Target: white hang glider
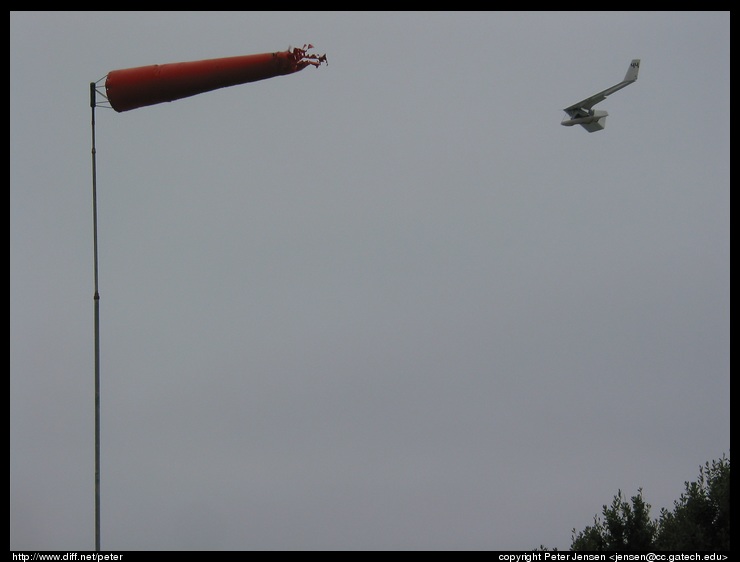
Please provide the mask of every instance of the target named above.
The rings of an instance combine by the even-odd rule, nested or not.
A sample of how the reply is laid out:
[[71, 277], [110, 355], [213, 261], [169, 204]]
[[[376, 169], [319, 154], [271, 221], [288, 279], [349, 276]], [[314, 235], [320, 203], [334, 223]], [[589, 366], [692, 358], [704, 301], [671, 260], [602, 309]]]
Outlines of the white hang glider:
[[568, 116], [560, 123], [565, 126], [581, 125], [589, 132], [593, 132], [603, 130], [605, 126], [605, 122], [608, 115], [607, 111], [597, 110], [591, 109], [594, 105], [602, 101], [608, 96], [634, 82], [637, 80], [639, 69], [640, 59], [633, 59], [623, 81], [607, 89], [600, 92], [564, 109]]

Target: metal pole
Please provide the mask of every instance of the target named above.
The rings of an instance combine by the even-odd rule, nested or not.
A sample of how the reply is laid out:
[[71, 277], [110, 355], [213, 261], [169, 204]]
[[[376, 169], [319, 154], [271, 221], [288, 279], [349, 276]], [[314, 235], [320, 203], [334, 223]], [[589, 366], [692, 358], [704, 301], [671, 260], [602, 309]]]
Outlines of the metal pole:
[[96, 173], [95, 124], [96, 91], [94, 82], [90, 82], [90, 101], [92, 117], [91, 123], [92, 127], [92, 195], [93, 217], [94, 275], [94, 343], [95, 372], [94, 376], [95, 414], [95, 552], [100, 551], [100, 356], [99, 333], [99, 312], [98, 269], [97, 220]]

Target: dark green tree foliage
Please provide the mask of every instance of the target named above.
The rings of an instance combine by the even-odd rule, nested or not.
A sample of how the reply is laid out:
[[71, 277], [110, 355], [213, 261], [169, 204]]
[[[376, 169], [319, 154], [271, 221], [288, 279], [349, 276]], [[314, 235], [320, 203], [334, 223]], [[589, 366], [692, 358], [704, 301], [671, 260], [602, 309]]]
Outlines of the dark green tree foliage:
[[657, 526], [650, 518], [650, 505], [645, 502], [642, 497], [642, 489], [638, 489], [638, 494], [631, 498], [631, 505], [624, 499], [620, 489], [613, 500], [611, 506], [603, 505], [603, 521], [594, 516], [594, 526], [589, 526], [577, 535], [572, 529], [572, 538], [571, 551], [640, 551], [652, 549]]
[[610, 506], [603, 505], [602, 517], [594, 516], [594, 523], [578, 533], [573, 528], [571, 551], [636, 551], [659, 550], [667, 551], [702, 550], [730, 551], [730, 460], [724, 456], [701, 467], [698, 481], [685, 483], [685, 491], [675, 503], [672, 513], [663, 507], [658, 520], [650, 520], [650, 505], [643, 500], [642, 489], [638, 489], [638, 494], [630, 498], [631, 503], [625, 500], [620, 489]]
[[701, 469], [697, 482], [685, 482], [685, 491], [678, 500], [674, 502], [674, 509], [671, 513], [664, 507], [661, 511], [659, 522], [659, 533], [656, 539], [656, 548], [663, 550], [730, 550], [730, 460], [724, 457], [706, 464]]

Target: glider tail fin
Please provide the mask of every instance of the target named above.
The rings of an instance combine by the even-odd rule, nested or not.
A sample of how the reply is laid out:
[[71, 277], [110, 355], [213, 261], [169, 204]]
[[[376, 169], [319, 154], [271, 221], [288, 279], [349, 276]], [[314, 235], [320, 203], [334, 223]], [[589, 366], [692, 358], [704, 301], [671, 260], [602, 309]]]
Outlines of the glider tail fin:
[[640, 63], [640, 59], [635, 59], [631, 61], [631, 62], [628, 70], [623, 81], [628, 82], [633, 82], [637, 80], [639, 69]]

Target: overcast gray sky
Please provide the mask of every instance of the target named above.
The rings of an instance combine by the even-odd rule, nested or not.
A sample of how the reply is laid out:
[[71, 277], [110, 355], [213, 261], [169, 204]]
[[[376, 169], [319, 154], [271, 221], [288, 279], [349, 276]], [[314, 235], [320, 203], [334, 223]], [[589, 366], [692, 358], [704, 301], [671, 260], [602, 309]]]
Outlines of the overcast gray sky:
[[[103, 550], [481, 550], [570, 548], [571, 529], [583, 530], [620, 489], [629, 497], [641, 487], [654, 517], [676, 500], [705, 463], [730, 452], [730, 13], [711, 12], [10, 12], [10, 549], [94, 549], [94, 375], [92, 179], [89, 84], [120, 68], [277, 51], [311, 42], [329, 65], [119, 114], [107, 108], [96, 109], [101, 371], [101, 546]], [[596, 106], [609, 112], [605, 131], [561, 127], [562, 108], [621, 81], [632, 58], [642, 59], [639, 80]]]

